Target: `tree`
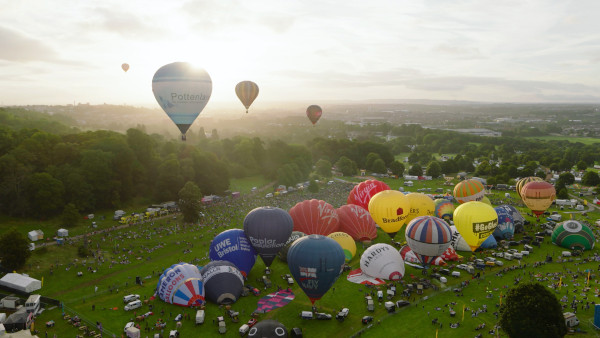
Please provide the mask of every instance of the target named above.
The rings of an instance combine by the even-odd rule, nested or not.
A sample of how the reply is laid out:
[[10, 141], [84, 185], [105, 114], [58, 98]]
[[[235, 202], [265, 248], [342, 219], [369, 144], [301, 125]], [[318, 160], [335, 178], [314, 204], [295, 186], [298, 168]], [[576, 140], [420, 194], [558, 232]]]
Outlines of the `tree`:
[[365, 165], [365, 169], [373, 171], [375, 171], [373, 167], [376, 160], [382, 158], [376, 153], [369, 153], [366, 158]]
[[582, 184], [586, 186], [597, 186], [600, 182], [600, 178], [597, 172], [593, 171], [586, 171], [582, 178]]
[[588, 166], [587, 163], [582, 160], [581, 160], [576, 164], [577, 170], [583, 171], [586, 170]]
[[178, 193], [179, 197], [179, 207], [182, 213], [184, 218], [184, 222], [194, 222], [198, 220], [200, 209], [201, 209], [200, 200], [202, 198], [202, 194], [199, 187], [195, 183], [188, 181], [184, 186]]
[[356, 163], [351, 160], [347, 157], [346, 156], [342, 156], [336, 163], [335, 165], [337, 169], [341, 172], [343, 176], [352, 176], [356, 174], [358, 170], [357, 167]]
[[23, 267], [28, 259], [31, 255], [31, 251], [29, 249], [28, 239], [14, 228], [0, 236], [0, 259], [2, 262], [2, 267], [7, 271], [14, 271]]
[[71, 203], [68, 203], [64, 208], [62, 213], [61, 215], [61, 219], [64, 227], [65, 227], [69, 228], [74, 227], [78, 224], [80, 217], [79, 213], [75, 205]]
[[405, 170], [405, 168], [404, 164], [398, 161], [393, 161], [390, 165], [390, 169], [392, 173], [393, 174], [399, 177], [402, 177]]
[[562, 181], [567, 185], [571, 185], [575, 182], [575, 178], [573, 174], [569, 172], [565, 172], [560, 174], [558, 180]]
[[421, 166], [418, 164], [411, 166], [408, 173], [413, 176], [421, 176], [423, 175], [423, 171]]
[[27, 183], [26, 188], [29, 204], [36, 207], [32, 208], [33, 213], [42, 217], [54, 215], [60, 210], [63, 203], [64, 186], [62, 182], [54, 178], [49, 173], [37, 173], [32, 175]]
[[328, 178], [332, 176], [331, 169], [332, 165], [331, 162], [324, 159], [320, 159], [315, 165], [317, 173], [322, 176]]
[[316, 193], [319, 192], [319, 187], [318, 183], [314, 180], [310, 180], [308, 188], [308, 191], [312, 193]]
[[546, 175], [545, 171], [541, 170], [539, 170], [535, 172], [535, 176], [541, 178], [541, 179], [545, 179], [547, 175]]
[[431, 161], [433, 162], [430, 162], [426, 170], [426, 175], [430, 176], [434, 178], [437, 178], [441, 175], [442, 171], [440, 164], [436, 161]]
[[512, 338], [519, 337], [562, 337], [566, 335], [567, 330], [561, 306], [557, 298], [545, 287], [538, 283], [522, 282], [507, 293], [504, 304], [500, 309], [500, 318], [499, 323], [504, 331]]
[[373, 172], [381, 174], [387, 174], [387, 169], [385, 163], [382, 159], [378, 158], [373, 163], [371, 168], [373, 171]]
[[561, 188], [563, 189], [558, 190], [556, 197], [559, 199], [569, 199], [568, 189], [567, 191], [566, 187]]

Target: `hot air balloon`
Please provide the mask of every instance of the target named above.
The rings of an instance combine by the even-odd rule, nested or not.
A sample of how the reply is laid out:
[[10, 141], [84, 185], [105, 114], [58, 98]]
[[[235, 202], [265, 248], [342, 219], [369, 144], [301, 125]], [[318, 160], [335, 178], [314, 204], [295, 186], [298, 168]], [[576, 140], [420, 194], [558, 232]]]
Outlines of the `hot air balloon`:
[[595, 241], [595, 237], [591, 229], [587, 226], [575, 220], [568, 220], [557, 225], [554, 230], [551, 237], [552, 243], [568, 249], [590, 250], [594, 247]]
[[493, 232], [498, 224], [498, 216], [494, 208], [482, 202], [472, 201], [461, 204], [455, 209], [454, 216], [454, 221], [456, 228], [460, 233], [471, 249], [471, 251], [475, 251]]
[[485, 241], [475, 250], [478, 251], [497, 248], [498, 245], [496, 240], [492, 234], [485, 239]]
[[410, 201], [410, 211], [406, 221], [407, 225], [411, 221], [417, 217], [422, 216], [433, 216], [435, 211], [435, 204], [432, 198], [422, 193], [410, 193], [404, 196]]
[[515, 229], [513, 220], [512, 215], [506, 208], [501, 206], [494, 208], [498, 216], [498, 225], [494, 231], [493, 236], [498, 240], [505, 240], [512, 239], [514, 235]]
[[457, 251], [464, 251], [471, 252], [471, 248], [470, 247], [462, 236], [458, 231], [455, 226], [451, 226], [452, 234], [451, 247], [455, 249]]
[[314, 126], [320, 118], [322, 114], [322, 110], [320, 106], [316, 105], [312, 105], [307, 108], [306, 112], [307, 116], [312, 123]]
[[242, 103], [245, 106], [247, 114], [249, 108], [254, 101], [258, 95], [259, 91], [258, 85], [251, 81], [242, 81], [236, 85], [235, 90], [237, 96]]
[[233, 263], [221, 260], [219, 261], [212, 261], [205, 265], [200, 271], [205, 287], [206, 299], [219, 305], [226, 304], [224, 305], [235, 303], [241, 294], [244, 281], [244, 279], [241, 273]]
[[243, 230], [239, 229], [231, 229], [222, 232], [213, 238], [209, 248], [209, 256], [211, 260], [225, 260], [234, 264], [240, 271], [244, 277], [247, 277], [250, 271], [254, 265], [256, 260], [256, 252], [250, 243]]
[[449, 226], [443, 219], [432, 216], [420, 216], [411, 221], [407, 226], [406, 231], [406, 236], [407, 244], [415, 254], [417, 254], [419, 259], [422, 264], [429, 264], [434, 261], [437, 257], [443, 254], [450, 245], [452, 238], [452, 232]]
[[377, 233], [376, 224], [367, 210], [360, 206], [352, 204], [346, 204], [335, 210], [339, 219], [339, 230], [349, 234], [354, 240], [358, 240], [364, 242], [369, 242], [377, 237]]
[[319, 235], [308, 235], [293, 242], [288, 252], [288, 266], [291, 274], [298, 284], [309, 298], [312, 304], [319, 299], [330, 289], [342, 272], [345, 260], [345, 256], [341, 247], [337, 242], [330, 238]]
[[533, 182], [526, 183], [521, 190], [521, 198], [526, 205], [538, 218], [549, 208], [556, 197], [556, 191], [553, 185], [544, 181], [531, 181]]
[[461, 204], [470, 201], [480, 201], [484, 196], [485, 191], [483, 185], [480, 180], [474, 179], [468, 179], [458, 183], [454, 188], [454, 196], [457, 201]]
[[520, 233], [524, 232], [524, 224], [525, 220], [523, 216], [521, 214], [514, 206], [508, 205], [500, 205], [499, 208], [504, 208], [510, 216], [512, 218], [514, 226], [514, 233]]
[[373, 277], [389, 280], [400, 280], [403, 276], [405, 271], [404, 262], [399, 252], [395, 248], [388, 244], [378, 243], [367, 248], [363, 253], [360, 260], [360, 267], [363, 272]]
[[176, 62], [165, 65], [158, 69], [154, 75], [152, 82], [152, 90], [157, 101], [161, 107], [169, 117], [177, 126], [182, 134], [182, 140], [185, 140], [185, 134], [191, 125], [207, 104], [212, 92], [212, 81], [208, 73], [203, 69], [193, 67], [191, 64], [183, 62]]
[[306, 236], [306, 234], [302, 232], [298, 231], [293, 231], [290, 236], [286, 242], [285, 246], [277, 253], [278, 256], [282, 261], [287, 262], [287, 255], [289, 248], [294, 241], [302, 237]]
[[446, 199], [442, 198], [434, 200], [435, 207], [434, 216], [441, 218], [447, 221], [453, 218], [453, 214], [455, 209], [454, 204]]
[[167, 268], [159, 278], [156, 291], [159, 298], [168, 303], [183, 306], [199, 306], [205, 303], [204, 293], [205, 293], [204, 285], [201, 274], [195, 265], [184, 263], [179, 263]]
[[252, 210], [247, 214], [243, 222], [244, 226], [244, 231], [251, 244], [260, 256], [267, 267], [271, 265], [277, 253], [284, 247], [292, 232], [294, 227], [294, 223], [289, 213], [282, 209], [275, 207], [260, 207]]
[[293, 221], [293, 230], [303, 232], [308, 235], [313, 234], [318, 234], [326, 236], [333, 232], [339, 231], [339, 223], [338, 216], [334, 208], [328, 203], [321, 200], [312, 199], [300, 202], [290, 209], [289, 213]]
[[522, 198], [521, 191], [525, 184], [536, 181], [542, 181], [544, 180], [536, 176], [529, 176], [531, 177], [527, 177], [523, 178], [516, 182], [515, 186], [515, 190], [520, 198]]
[[369, 201], [374, 195], [381, 191], [386, 190], [390, 190], [390, 187], [386, 183], [376, 180], [366, 180], [354, 186], [348, 196], [347, 200], [347, 204], [351, 204], [358, 205], [368, 210]]
[[493, 207], [491, 202], [487, 196], [485, 196], [481, 199], [481, 203], [482, 202], [489, 205]]
[[346, 261], [350, 261], [356, 253], [356, 244], [353, 238], [348, 234], [344, 232], [335, 232], [328, 235], [327, 237], [334, 239], [343, 249]]
[[261, 321], [257, 323], [250, 329], [248, 333], [248, 337], [265, 338], [283, 338], [288, 337], [288, 333], [286, 327], [278, 321], [270, 319], [266, 319]]
[[125, 72], [127, 72], [130, 67], [128, 63], [123, 63], [121, 66], [122, 70]]
[[384, 190], [374, 195], [370, 200], [368, 210], [376, 224], [393, 239], [395, 235], [406, 222], [410, 211], [410, 202], [401, 192], [393, 190]]

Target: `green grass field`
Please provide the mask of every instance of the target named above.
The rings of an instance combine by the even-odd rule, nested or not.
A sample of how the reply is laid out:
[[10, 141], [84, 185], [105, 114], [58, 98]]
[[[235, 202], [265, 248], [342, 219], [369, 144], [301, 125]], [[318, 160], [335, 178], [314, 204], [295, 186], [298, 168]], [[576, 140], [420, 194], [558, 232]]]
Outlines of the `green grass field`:
[[582, 143], [588, 145], [588, 144], [592, 144], [600, 142], [600, 139], [596, 138], [588, 137], [580, 137], [560, 136], [534, 136], [530, 137], [525, 137], [528, 139], [533, 139], [547, 141], [554, 141], [558, 140], [563, 141], [568, 141], [572, 143], [578, 143], [576, 142]]
[[[122, 296], [135, 292], [145, 300], [152, 296], [160, 273], [171, 264], [181, 261], [203, 265], [208, 262], [208, 250], [212, 237], [228, 228], [242, 228], [242, 221], [247, 212], [257, 206], [273, 205], [288, 209], [298, 201], [313, 198], [324, 199], [336, 207], [345, 203], [350, 186], [338, 182], [330, 186], [324, 185], [319, 193], [313, 195], [299, 192], [270, 199], [243, 193], [249, 190], [241, 189], [244, 197], [227, 205], [219, 205], [205, 208], [203, 224], [183, 225], [180, 220], [171, 216], [153, 222], [89, 236], [89, 247], [104, 258], [104, 263], [98, 265], [93, 258], [77, 259], [76, 251], [82, 240], [61, 246], [48, 246], [34, 252], [23, 272], [44, 281], [40, 294], [63, 301], [67, 314], [78, 314], [92, 326], [99, 320], [109, 335], [122, 335], [124, 325], [134, 317], [134, 313], [124, 311]], [[529, 265], [545, 259], [546, 255], [553, 255], [556, 261], [537, 268], [518, 269], [496, 276], [506, 267], [518, 265], [518, 261], [505, 261], [505, 266], [485, 269], [482, 280], [474, 280], [463, 270], [460, 278], [448, 277], [448, 285], [442, 285], [436, 280], [439, 291], [426, 290], [423, 295], [411, 297], [411, 305], [388, 315], [382, 304], [377, 304], [374, 312], [367, 312], [364, 297], [365, 292], [370, 291], [365, 286], [348, 282], [344, 273], [326, 295], [315, 303], [319, 310], [335, 315], [340, 308], [347, 307], [351, 310], [345, 322], [333, 320], [302, 320], [299, 316], [300, 311], [311, 309], [311, 302], [296, 284], [292, 287], [296, 297], [289, 305], [258, 316], [260, 320], [269, 318], [278, 320], [288, 328], [301, 327], [305, 337], [349, 337], [360, 333], [368, 337], [379, 337], [387, 335], [414, 337], [434, 337], [437, 331], [438, 337], [469, 337], [481, 332], [486, 336], [496, 322], [494, 314], [501, 295], [514, 285], [514, 277], [521, 276], [525, 280], [544, 278], [546, 273], [592, 269], [592, 276], [587, 301], [596, 301], [595, 290], [598, 284], [596, 273], [598, 262], [583, 263], [580, 257], [566, 263], [557, 263], [556, 259], [563, 249], [546, 242], [520, 263]], [[150, 301], [154, 314], [141, 324], [143, 337], [152, 335], [144, 330], [147, 322], [150, 328], [159, 316], [167, 321], [166, 333], [176, 327], [172, 318], [179, 313], [189, 313], [192, 321], [184, 320], [180, 332], [182, 337], [205, 337], [220, 336], [212, 319], [224, 314], [224, 309], [212, 303], [206, 305], [206, 322], [198, 327], [193, 324], [193, 311], [156, 300]], [[250, 295], [237, 301], [231, 308], [240, 313], [240, 323], [234, 323], [226, 316], [227, 337], [238, 336], [238, 328], [249, 319], [260, 297], [276, 290], [276, 286], [287, 287], [281, 276], [289, 272], [286, 264], [277, 258], [271, 266], [273, 287], [265, 291], [258, 279], [263, 275], [264, 263], [258, 258], [248, 277], [248, 283], [260, 288], [261, 296]], [[60, 337], [75, 336], [79, 331], [63, 320], [61, 308], [52, 308], [40, 315], [35, 326], [42, 337], [46, 330], [44, 322], [55, 319], [56, 326], [47, 330], [50, 337], [54, 332]], [[54, 234], [59, 224], [53, 223], [12, 220], [1, 225], [0, 229], [13, 225], [19, 226], [26, 233], [32, 225]], [[594, 307], [577, 313], [585, 336], [597, 335], [590, 324]], [[577, 278], [564, 278], [564, 287], [556, 293], [560, 299], [569, 289], [573, 295], [573, 283], [585, 284], [584, 276], [581, 272]], [[407, 265], [405, 275], [398, 287], [399, 291], [415, 277], [421, 279], [421, 270]], [[444, 180], [417, 182], [410, 190], [441, 187], [448, 190], [452, 187], [442, 185]], [[96, 214], [105, 216], [105, 220], [98, 220], [98, 230], [107, 229], [116, 225], [109, 212]], [[486, 304], [489, 310], [473, 318], [468, 310], [462, 320], [463, 305], [474, 310]], [[364, 249], [359, 243], [356, 256], [348, 263], [354, 268], [359, 268], [359, 259]], [[471, 283], [463, 289], [463, 296], [457, 297], [451, 290], [467, 280]], [[594, 210], [585, 217], [577, 214], [576, 218], [590, 222], [595, 221], [599, 214]], [[488, 196], [492, 202], [505, 203], [504, 191]], [[71, 231], [72, 235], [92, 230], [87, 223]], [[376, 242], [390, 243], [390, 237], [379, 230]], [[393, 190], [402, 185], [402, 180], [384, 179]], [[363, 325], [360, 318], [368, 314], [376, 318], [371, 325]], [[451, 319], [446, 305], [453, 303], [457, 316]], [[484, 254], [459, 252], [467, 260]], [[137, 316], [150, 310], [147, 304], [136, 311]], [[250, 180], [238, 186], [250, 187], [260, 185]], [[135, 276], [143, 277], [143, 286], [135, 285]], [[449, 328], [450, 322], [460, 322], [461, 326], [456, 329]], [[485, 331], [475, 331], [475, 326], [486, 323]], [[432, 325], [432, 318], [437, 318], [444, 326]], [[76, 277], [77, 270], [84, 272], [82, 277]], [[529, 272], [542, 275], [530, 278]], [[524, 216], [527, 210], [518, 205]], [[537, 226], [532, 225], [528, 231], [535, 231]], [[517, 201], [514, 191], [510, 200]], [[90, 267], [98, 271], [94, 273], [87, 271]], [[557, 281], [543, 281], [545, 285]], [[526, 216], [535, 225], [535, 219]], [[564, 219], [571, 216], [563, 212]], [[403, 299], [397, 294], [394, 300]]]

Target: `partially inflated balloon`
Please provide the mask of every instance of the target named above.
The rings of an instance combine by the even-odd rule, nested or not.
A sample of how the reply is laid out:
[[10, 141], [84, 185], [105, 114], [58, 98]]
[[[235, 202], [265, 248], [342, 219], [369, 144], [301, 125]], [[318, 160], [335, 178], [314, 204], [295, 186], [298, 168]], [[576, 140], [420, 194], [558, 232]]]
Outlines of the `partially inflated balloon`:
[[498, 216], [498, 225], [494, 231], [493, 236], [498, 240], [505, 240], [512, 239], [514, 235], [515, 231], [515, 227], [514, 222], [512, 216], [512, 212], [502, 206], [497, 206], [499, 207], [494, 208]]
[[526, 183], [521, 190], [521, 197], [523, 201], [527, 206], [538, 218], [549, 208], [556, 197], [556, 191], [553, 185], [544, 181], [531, 181], [533, 182]]
[[410, 211], [406, 223], [408, 223], [417, 217], [422, 216], [433, 216], [435, 211], [435, 204], [432, 198], [422, 193], [410, 193], [404, 196], [410, 201]]
[[327, 237], [334, 239], [343, 249], [346, 261], [350, 261], [356, 253], [356, 244], [353, 238], [348, 234], [344, 232], [335, 232], [328, 235]]
[[242, 103], [245, 106], [247, 114], [249, 108], [259, 94], [259, 89], [257, 84], [251, 81], [242, 81], [236, 85], [235, 91], [237, 96]]
[[521, 191], [525, 184], [536, 181], [542, 181], [544, 180], [540, 178], [535, 176], [529, 176], [531, 177], [526, 177], [519, 180], [515, 185], [515, 190], [519, 196], [519, 198], [522, 198]]
[[426, 264], [430, 264], [439, 256], [443, 254], [450, 245], [452, 238], [452, 232], [449, 226], [443, 219], [432, 216], [420, 216], [411, 221], [407, 226], [406, 231], [406, 236], [407, 244], [418, 257], [421, 263]]
[[386, 183], [376, 180], [366, 180], [353, 187], [347, 198], [347, 204], [351, 204], [358, 205], [364, 208], [364, 209], [368, 209], [369, 202], [372, 197], [379, 192], [385, 190], [390, 190], [390, 187]]
[[491, 206], [492, 206], [492, 204], [488, 197], [486, 196], [485, 196], [481, 199], [481, 203], [482, 202]]
[[406, 222], [410, 211], [410, 203], [406, 196], [399, 191], [391, 190], [384, 190], [372, 197], [369, 203], [369, 212], [377, 225], [393, 239], [395, 235]]
[[159, 277], [156, 292], [160, 299], [166, 302], [182, 306], [199, 306], [205, 304], [205, 292], [203, 280], [200, 272], [195, 265], [183, 263], [175, 264], [164, 270], [163, 274]]
[[469, 201], [481, 201], [484, 196], [485, 191], [483, 184], [479, 180], [475, 179], [468, 179], [458, 183], [454, 188], [454, 196], [457, 201], [462, 204]]
[[339, 225], [338, 215], [333, 207], [328, 203], [321, 200], [312, 199], [300, 202], [290, 209], [289, 213], [293, 220], [293, 230], [303, 232], [306, 234], [318, 234], [326, 236], [333, 232], [338, 231]]
[[247, 214], [243, 222], [244, 226], [244, 233], [256, 251], [261, 257], [268, 268], [273, 261], [277, 253], [284, 247], [294, 228], [294, 224], [291, 216], [285, 210], [275, 207], [260, 207], [252, 210]]
[[403, 276], [405, 271], [404, 262], [399, 252], [395, 248], [390, 245], [382, 243], [378, 243], [371, 246], [364, 251], [360, 260], [360, 267], [363, 272], [368, 275], [376, 278], [380, 278], [390, 280], [400, 280]]
[[345, 256], [341, 247], [335, 240], [321, 235], [308, 235], [293, 242], [288, 252], [288, 267], [293, 277], [308, 297], [312, 303], [319, 299], [330, 289], [342, 272], [345, 260]]
[[308, 107], [306, 112], [307, 116], [313, 125], [315, 125], [320, 118], [322, 114], [322, 110], [320, 106], [316, 105], [312, 105]]
[[256, 260], [256, 252], [242, 229], [231, 229], [223, 232], [214, 237], [209, 248], [209, 256], [211, 260], [226, 260], [236, 265], [236, 266], [246, 278], [254, 265]]
[[377, 237], [377, 233], [376, 224], [367, 210], [360, 206], [352, 204], [346, 204], [335, 210], [339, 219], [339, 230], [349, 234], [354, 240], [358, 240], [363, 242], [367, 242], [371, 241]]
[[454, 213], [454, 221], [456, 228], [460, 233], [471, 249], [471, 251], [475, 251], [494, 231], [498, 224], [497, 212], [490, 206], [482, 202], [472, 201], [464, 203], [457, 207]]
[[294, 241], [302, 237], [306, 236], [306, 234], [302, 232], [298, 231], [293, 231], [290, 236], [286, 242], [285, 246], [277, 253], [278, 256], [282, 261], [287, 262], [287, 254], [289, 250], [289, 248]]
[[189, 63], [181, 62], [175, 62], [161, 67], [155, 72], [152, 82], [152, 90], [157, 101], [161, 107], [169, 117], [177, 126], [182, 134], [182, 139], [185, 140], [185, 134], [194, 121], [207, 104], [212, 92], [212, 81], [209, 75], [204, 69], [196, 68]]
[[228, 261], [219, 261], [212, 261], [205, 265], [200, 271], [201, 276], [205, 286], [206, 298], [207, 299], [217, 304], [226, 304], [224, 305], [235, 303], [241, 294], [244, 281], [244, 279], [241, 273], [234, 264]]
[[123, 63], [121, 67], [124, 72], [127, 72], [130, 67], [129, 64], [125, 63]]

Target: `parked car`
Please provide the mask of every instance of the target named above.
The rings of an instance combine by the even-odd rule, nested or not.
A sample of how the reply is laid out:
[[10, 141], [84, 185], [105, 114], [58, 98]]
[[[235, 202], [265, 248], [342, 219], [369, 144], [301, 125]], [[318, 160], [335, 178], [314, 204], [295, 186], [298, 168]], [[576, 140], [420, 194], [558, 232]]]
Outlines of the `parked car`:
[[363, 316], [362, 318], [362, 322], [363, 324], [367, 324], [373, 321], [373, 317], [371, 316]]
[[133, 301], [141, 299], [139, 298], [141, 297], [137, 294], [130, 294], [123, 297], [123, 299], [124, 303], [128, 303]]
[[254, 326], [257, 322], [257, 319], [253, 318], [249, 319], [251, 320], [248, 320], [247, 324], [250, 328]]
[[174, 319], [174, 321], [181, 321], [183, 317], [182, 314], [178, 314]]
[[348, 308], [344, 308], [336, 315], [336, 319], [340, 321], [344, 321], [344, 319], [348, 316], [349, 310]]
[[400, 300], [396, 301], [396, 307], [398, 307], [398, 308], [410, 305], [410, 302], [406, 300]]
[[323, 320], [328, 320], [332, 319], [332, 315], [327, 313], [320, 313], [318, 312], [315, 314], [316, 318], [316, 319]]

